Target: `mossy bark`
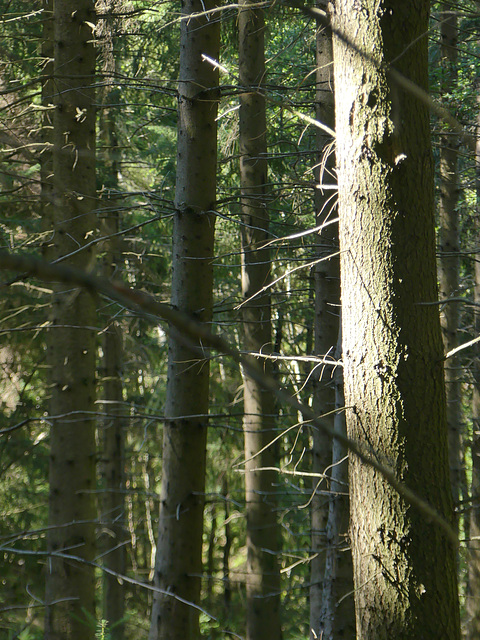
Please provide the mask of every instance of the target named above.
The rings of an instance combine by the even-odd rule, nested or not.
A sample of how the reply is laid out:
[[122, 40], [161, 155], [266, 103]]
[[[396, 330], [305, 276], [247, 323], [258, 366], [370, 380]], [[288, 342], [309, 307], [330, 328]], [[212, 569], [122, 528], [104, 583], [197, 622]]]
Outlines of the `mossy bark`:
[[[334, 45], [336, 101], [337, 160], [339, 187], [343, 347], [348, 436], [393, 469], [399, 478], [437, 509], [447, 521], [454, 522], [449, 475], [445, 393], [443, 377], [443, 350], [438, 311], [436, 280], [432, 159], [427, 106], [395, 85], [383, 65], [390, 63], [419, 86], [427, 88], [427, 41], [429, 4], [427, 0], [393, 1], [366, 0], [360, 5], [354, 0], [338, 0], [334, 26], [366, 54], [362, 55], [336, 37]], [[459, 638], [459, 617], [454, 548], [437, 526], [428, 521], [423, 513], [406, 503], [379, 474], [352, 455], [350, 463], [351, 537], [353, 550], [357, 635], [358, 640]]]

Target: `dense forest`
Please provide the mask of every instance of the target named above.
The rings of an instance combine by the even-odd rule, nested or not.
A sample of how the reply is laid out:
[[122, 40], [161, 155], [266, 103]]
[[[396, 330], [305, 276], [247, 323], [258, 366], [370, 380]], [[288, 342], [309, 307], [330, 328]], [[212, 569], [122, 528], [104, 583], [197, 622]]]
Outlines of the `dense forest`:
[[263, 1], [167, 0], [0, 0], [0, 399], [0, 638], [11, 640], [189, 640], [231, 638], [251, 640], [477, 640], [480, 634], [480, 1], [370, 0]]

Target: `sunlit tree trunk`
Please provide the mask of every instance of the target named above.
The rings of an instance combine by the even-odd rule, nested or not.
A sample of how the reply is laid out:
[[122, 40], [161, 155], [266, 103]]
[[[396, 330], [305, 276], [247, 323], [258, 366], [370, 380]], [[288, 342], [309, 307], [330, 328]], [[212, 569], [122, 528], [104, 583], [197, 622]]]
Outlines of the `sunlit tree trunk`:
[[[242, 290], [243, 300], [242, 315], [244, 347], [246, 351], [256, 353], [270, 353], [272, 340], [270, 292], [261, 290], [269, 283], [271, 266], [269, 249], [264, 246], [268, 239], [269, 214], [267, 197], [266, 128], [265, 103], [262, 86], [265, 80], [264, 41], [264, 21], [263, 10], [247, 0], [241, 2], [239, 13], [239, 39], [240, 119], [239, 141], [242, 219]], [[280, 608], [280, 579], [277, 559], [280, 537], [275, 512], [276, 499], [275, 480], [275, 446], [268, 446], [275, 436], [275, 404], [272, 394], [264, 390], [257, 381], [243, 372], [244, 398], [245, 484], [247, 531], [247, 570], [246, 579], [247, 607], [246, 612], [247, 640], [275, 640], [281, 637]], [[266, 360], [264, 366], [267, 373], [271, 374], [271, 362]]]
[[[458, 178], [458, 165], [459, 137], [444, 125], [445, 129], [440, 136], [439, 163], [440, 181], [439, 218], [440, 227], [439, 236], [440, 257], [439, 262], [439, 294], [441, 301], [458, 296], [459, 278], [459, 246], [457, 204], [459, 191]], [[446, 361], [445, 374], [447, 401], [447, 417], [449, 436], [450, 471], [454, 503], [459, 502], [462, 479], [461, 456], [461, 393], [458, 357], [453, 356]], [[441, 76], [440, 85], [442, 95], [450, 94], [455, 90], [457, 81], [457, 44], [458, 32], [456, 11], [446, 2], [442, 2], [440, 16], [441, 58]], [[441, 319], [444, 347], [446, 354], [456, 347], [458, 342], [459, 307], [457, 302], [443, 304]]]
[[[398, 87], [382, 65], [391, 62], [410, 79], [424, 88], [428, 85], [427, 41], [429, 6], [428, 0], [386, 2], [375, 0], [337, 0], [335, 27], [367, 55], [363, 56], [335, 36], [334, 40], [335, 86], [343, 89], [336, 94], [337, 165], [339, 189], [343, 346], [347, 434], [372, 455], [389, 465], [396, 475], [438, 511], [450, 524], [454, 521], [449, 475], [445, 393], [443, 377], [443, 349], [437, 305], [437, 291], [435, 259], [433, 180], [428, 109], [420, 100]], [[349, 476], [357, 633], [358, 640], [460, 638], [456, 576], [455, 549], [445, 533], [419, 510], [406, 503], [378, 472], [351, 455]]]
[[[467, 615], [467, 640], [476, 640], [480, 635], [480, 349], [477, 343], [475, 347], [475, 356], [473, 362], [473, 375], [474, 379], [472, 409], [472, 443], [471, 447], [472, 467], [470, 529], [470, 538], [468, 546], [468, 579], [466, 603]], [[477, 104], [479, 108], [477, 115], [476, 168], [476, 212], [475, 225], [477, 241], [480, 236], [480, 78], [477, 78]], [[478, 254], [474, 254], [474, 301], [476, 305], [474, 313], [474, 336], [480, 336], [480, 262], [478, 258]]]
[[[94, 568], [82, 561], [93, 561], [95, 552], [95, 410], [95, 356], [96, 314], [95, 301], [89, 293], [64, 284], [56, 285], [48, 341], [48, 360], [51, 372], [50, 431], [50, 493], [47, 544], [49, 555], [46, 567], [46, 618], [45, 637], [49, 640], [85, 640], [94, 637], [95, 595]], [[67, 0], [54, 4], [54, 52], [55, 108], [53, 122], [53, 245], [49, 256], [59, 258], [73, 254], [65, 260], [78, 268], [89, 270], [94, 266], [94, 254], [91, 247], [82, 248], [91, 240], [96, 227], [95, 152], [95, 108], [94, 104], [95, 58], [92, 28], [96, 20], [93, 2]], [[80, 560], [63, 558], [60, 554], [67, 554]]]
[[[172, 329], [169, 344], [169, 356], [163, 451], [163, 470], [160, 501], [160, 515], [154, 585], [163, 591], [154, 594], [149, 640], [192, 640], [199, 637], [199, 610], [187, 603], [199, 604], [202, 567], [202, 545], [206, 447], [209, 400], [209, 353], [199, 344], [188, 344]], [[205, 9], [212, 8], [212, 3], [201, 0], [183, 0], [182, 15], [203, 14], [181, 21], [177, 174], [172, 256], [172, 305], [202, 322], [211, 322], [216, 182], [216, 128], [218, 72], [205, 57], [219, 59], [219, 23], [216, 15], [204, 15]]]

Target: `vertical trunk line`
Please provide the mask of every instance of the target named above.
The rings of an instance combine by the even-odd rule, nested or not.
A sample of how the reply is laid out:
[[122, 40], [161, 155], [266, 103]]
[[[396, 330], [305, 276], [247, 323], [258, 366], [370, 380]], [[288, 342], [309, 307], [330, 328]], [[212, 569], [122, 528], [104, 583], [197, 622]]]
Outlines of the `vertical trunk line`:
[[[266, 116], [263, 84], [265, 80], [264, 27], [264, 11], [249, 0], [242, 0], [239, 12], [239, 32], [240, 122], [239, 141], [240, 155], [242, 270], [242, 293], [244, 301], [242, 312], [244, 350], [254, 353], [272, 353], [271, 307], [270, 292], [259, 293], [270, 280], [271, 263], [269, 249], [264, 246], [269, 237], [269, 218], [267, 188], [266, 135]], [[265, 469], [274, 467], [276, 461], [275, 448], [267, 446], [275, 436], [275, 404], [271, 394], [262, 388], [258, 382], [243, 371], [244, 397], [244, 431], [246, 464], [245, 473], [245, 487], [247, 530], [247, 573], [246, 578], [247, 610], [246, 614], [247, 640], [278, 640], [281, 636], [280, 609], [280, 578], [277, 558], [280, 546], [279, 531], [275, 513], [276, 497], [275, 472]], [[267, 360], [263, 365], [267, 374], [272, 374], [271, 362]]]

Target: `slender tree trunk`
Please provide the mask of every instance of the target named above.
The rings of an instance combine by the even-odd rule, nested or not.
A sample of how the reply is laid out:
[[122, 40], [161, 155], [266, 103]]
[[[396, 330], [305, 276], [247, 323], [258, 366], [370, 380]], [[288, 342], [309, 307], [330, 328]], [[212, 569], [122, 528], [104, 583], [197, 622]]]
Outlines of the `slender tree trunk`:
[[[123, 348], [120, 329], [114, 322], [104, 331], [102, 345], [103, 354], [102, 371], [102, 398], [105, 402], [103, 409], [107, 416], [104, 420], [101, 436], [101, 471], [103, 478], [103, 492], [101, 502], [101, 518], [103, 537], [104, 566], [117, 574], [124, 575], [126, 568], [125, 544], [127, 537], [125, 522], [124, 434], [125, 420], [121, 415], [123, 398], [121, 374]], [[103, 573], [103, 617], [110, 625], [109, 633], [112, 640], [122, 640], [124, 633], [124, 625], [122, 621], [125, 613], [125, 587], [121, 579], [109, 573]]]
[[[413, 489], [449, 522], [454, 523], [449, 477], [445, 395], [442, 360], [443, 351], [437, 305], [424, 305], [437, 300], [435, 257], [433, 180], [428, 108], [395, 84], [382, 65], [393, 61], [398, 70], [425, 89], [428, 83], [427, 43], [429, 0], [363, 1], [361, 8], [356, 0], [337, 0], [335, 27], [370, 57], [361, 55], [335, 37], [334, 41], [335, 85], [343, 90], [336, 95], [337, 160], [339, 189], [343, 346], [348, 435], [394, 470], [398, 478]], [[357, 636], [361, 640], [460, 638], [455, 549], [438, 526], [431, 523], [420, 510], [411, 506], [374, 470], [352, 456], [350, 466], [351, 535], [353, 551]]]
[[[193, 606], [199, 604], [202, 567], [202, 547], [206, 446], [209, 399], [209, 354], [200, 344], [187, 346], [181, 336], [172, 329], [169, 344], [169, 356], [163, 452], [163, 470], [160, 502], [160, 515], [154, 585], [163, 591], [154, 596], [149, 640], [193, 640], [199, 637], [198, 609]], [[216, 180], [216, 127], [218, 72], [203, 56], [218, 60], [219, 48], [219, 21], [214, 15], [202, 15], [181, 21], [178, 142], [177, 151], [177, 176], [172, 258], [172, 305], [202, 322], [210, 322], [212, 315], [212, 297]], [[211, 2], [200, 0], [182, 0], [182, 15], [202, 14], [212, 6]]]
[[[322, 228], [316, 237], [316, 256], [319, 261], [314, 268], [315, 309], [314, 332], [315, 353], [320, 356], [333, 355], [338, 335], [339, 319], [340, 287], [338, 244], [338, 225], [331, 224]], [[311, 504], [312, 556], [310, 568], [310, 639], [314, 640], [320, 637], [323, 595], [323, 582], [325, 575], [326, 532], [329, 502], [328, 498], [329, 482], [325, 479], [314, 478], [313, 487], [314, 494]], [[317, 129], [317, 163], [314, 174], [317, 185], [315, 193], [316, 223], [317, 227], [334, 219], [336, 192], [324, 187], [336, 185], [335, 158], [332, 138], [321, 129]], [[333, 85], [333, 53], [331, 33], [318, 23], [316, 39], [316, 118], [333, 129], [335, 119]], [[330, 421], [332, 429], [334, 424], [335, 391], [331, 367], [317, 367], [313, 375], [314, 385], [313, 407], [317, 415], [332, 413], [325, 419]], [[330, 468], [332, 460], [332, 446], [329, 437], [318, 429], [313, 428], [313, 452], [312, 471], [320, 475]], [[327, 10], [327, 2], [317, 2], [320, 9]]]
[[208, 540], [206, 564], [207, 581], [205, 599], [207, 606], [211, 607], [213, 601], [213, 597], [215, 566], [215, 549], [217, 541], [217, 506], [214, 502], [209, 510], [210, 514], [210, 530], [208, 536]]
[[[128, 538], [126, 530], [125, 480], [124, 471], [125, 460], [124, 445], [126, 427], [124, 418], [122, 373], [123, 363], [123, 344], [120, 326], [115, 320], [109, 318], [107, 326], [102, 333], [102, 363], [100, 383], [102, 387], [102, 409], [105, 414], [99, 439], [101, 447], [100, 460], [100, 469], [103, 493], [100, 500], [102, 531], [101, 543], [104, 566], [117, 574], [124, 575], [126, 568], [126, 556], [125, 543]], [[112, 640], [122, 640], [124, 633], [124, 625], [122, 621], [125, 613], [125, 586], [117, 576], [110, 573], [103, 573], [103, 617], [109, 624], [109, 632]], [[104, 277], [111, 278], [118, 267], [118, 255], [115, 241], [107, 243], [103, 267]], [[102, 231], [108, 236], [118, 232], [118, 212], [108, 212], [108, 197], [107, 195]]]
[[[459, 246], [457, 204], [459, 191], [458, 180], [458, 164], [459, 136], [445, 127], [440, 137], [439, 163], [440, 179], [439, 220], [440, 224], [439, 242], [440, 246], [439, 275], [439, 295], [441, 300], [447, 300], [458, 295], [459, 279]], [[461, 448], [461, 394], [458, 356], [447, 359], [445, 366], [445, 376], [447, 400], [447, 417], [449, 436], [450, 473], [454, 503], [458, 505], [462, 481]], [[441, 4], [440, 21], [441, 51], [442, 63], [440, 87], [442, 95], [449, 94], [455, 89], [457, 82], [457, 46], [458, 32], [456, 11], [446, 2]], [[444, 304], [441, 319], [444, 347], [446, 354], [458, 345], [458, 327], [459, 321], [458, 302]]]
[[[95, 358], [96, 316], [95, 301], [89, 293], [64, 285], [56, 285], [49, 338], [49, 363], [51, 371], [50, 434], [50, 481], [49, 526], [47, 541], [49, 556], [46, 569], [46, 620], [45, 637], [51, 640], [83, 640], [94, 637], [95, 595], [94, 568], [80, 561], [64, 558], [57, 554], [66, 554], [90, 561], [94, 560], [96, 511], [95, 504]], [[91, 25], [96, 21], [94, 5], [90, 0], [56, 2], [54, 8], [55, 31], [54, 70], [56, 95], [55, 100], [53, 147], [53, 199], [54, 232], [52, 254], [57, 258], [76, 252], [67, 262], [86, 271], [93, 267], [94, 257], [91, 247], [77, 251], [91, 239], [89, 235], [96, 226], [94, 211], [96, 204], [95, 177], [95, 109], [94, 105], [95, 55]]]
[[[355, 638], [355, 614], [353, 592], [353, 574], [352, 557], [348, 533], [349, 521], [348, 478], [348, 452], [343, 444], [334, 438], [332, 445], [332, 460], [328, 518], [326, 529], [325, 574], [322, 597], [322, 605], [320, 615], [320, 637], [324, 640], [334, 640], [338, 638]], [[344, 408], [343, 375], [343, 367], [337, 367], [334, 374], [335, 392], [335, 409], [334, 432], [346, 436], [346, 428]], [[342, 351], [340, 330], [335, 356], [336, 361], [341, 358]]]
[[48, 240], [51, 236], [53, 225], [53, 106], [55, 87], [53, 78], [54, 68], [54, 33], [53, 0], [43, 0], [42, 4], [43, 12], [42, 43], [41, 47], [42, 63], [42, 74], [44, 78], [42, 85], [42, 111], [41, 140], [43, 147], [40, 156], [41, 203], [42, 229], [48, 236], [43, 245], [43, 258], [49, 260], [51, 247]]
[[[472, 443], [471, 447], [472, 465], [470, 528], [468, 567], [468, 580], [466, 604], [467, 616], [467, 640], [476, 640], [480, 635], [480, 350], [479, 346], [475, 344], [475, 355], [473, 363], [473, 375], [474, 379], [472, 409]], [[480, 238], [480, 78], [477, 78], [477, 102], [479, 109], [477, 116], [476, 170], [476, 237]], [[480, 262], [478, 254], [474, 254], [474, 301], [476, 305], [474, 313], [474, 336], [480, 336]]]
[[[265, 100], [261, 89], [265, 79], [264, 44], [264, 12], [248, 0], [242, 0], [239, 12], [239, 75], [242, 92], [240, 96], [240, 130], [239, 135], [242, 224], [242, 277], [244, 349], [252, 353], [271, 352], [272, 331], [269, 291], [259, 293], [269, 281], [271, 265], [269, 250], [264, 245], [268, 238], [269, 217], [267, 196], [266, 131]], [[247, 607], [246, 614], [247, 640], [278, 640], [281, 636], [280, 609], [280, 579], [277, 561], [280, 538], [275, 512], [276, 496], [274, 471], [270, 470], [275, 464], [275, 447], [268, 446], [275, 436], [275, 404], [271, 393], [266, 391], [244, 371], [243, 378], [244, 390], [245, 478], [246, 513], [247, 525]], [[271, 374], [271, 363], [267, 360], [264, 365], [266, 372]]]
[[228, 488], [228, 481], [225, 475], [222, 485], [222, 492], [225, 498], [224, 509], [224, 529], [225, 543], [223, 549], [223, 573], [224, 595], [223, 599], [224, 609], [224, 615], [227, 620], [230, 616], [231, 597], [230, 564], [230, 557], [232, 541], [232, 534], [230, 522], [230, 506], [229, 502], [230, 498]]
[[[102, 359], [101, 366], [102, 408], [105, 414], [99, 438], [101, 447], [100, 460], [100, 471], [103, 492], [100, 501], [102, 532], [101, 542], [104, 566], [115, 573], [103, 572], [103, 619], [109, 623], [110, 640], [122, 640], [124, 636], [125, 596], [125, 585], [115, 574], [124, 574], [126, 569], [126, 541], [128, 537], [126, 527], [125, 482], [125, 438], [126, 422], [124, 417], [122, 372], [124, 355], [121, 328], [116, 319], [108, 317], [101, 335]], [[118, 111], [119, 95], [117, 90], [112, 90], [116, 67], [116, 58], [114, 49], [115, 27], [115, 10], [119, 8], [113, 0], [97, 3], [98, 10], [104, 17], [97, 29], [97, 36], [101, 43], [101, 69], [107, 84], [101, 95], [102, 109], [99, 123], [101, 146], [99, 157], [99, 177], [102, 185], [100, 206], [101, 210], [102, 234], [107, 239], [104, 243], [103, 274], [106, 279], [118, 277], [118, 272], [122, 267], [121, 242], [116, 234], [120, 231], [120, 215], [116, 207], [119, 185], [119, 155], [115, 115]]]

